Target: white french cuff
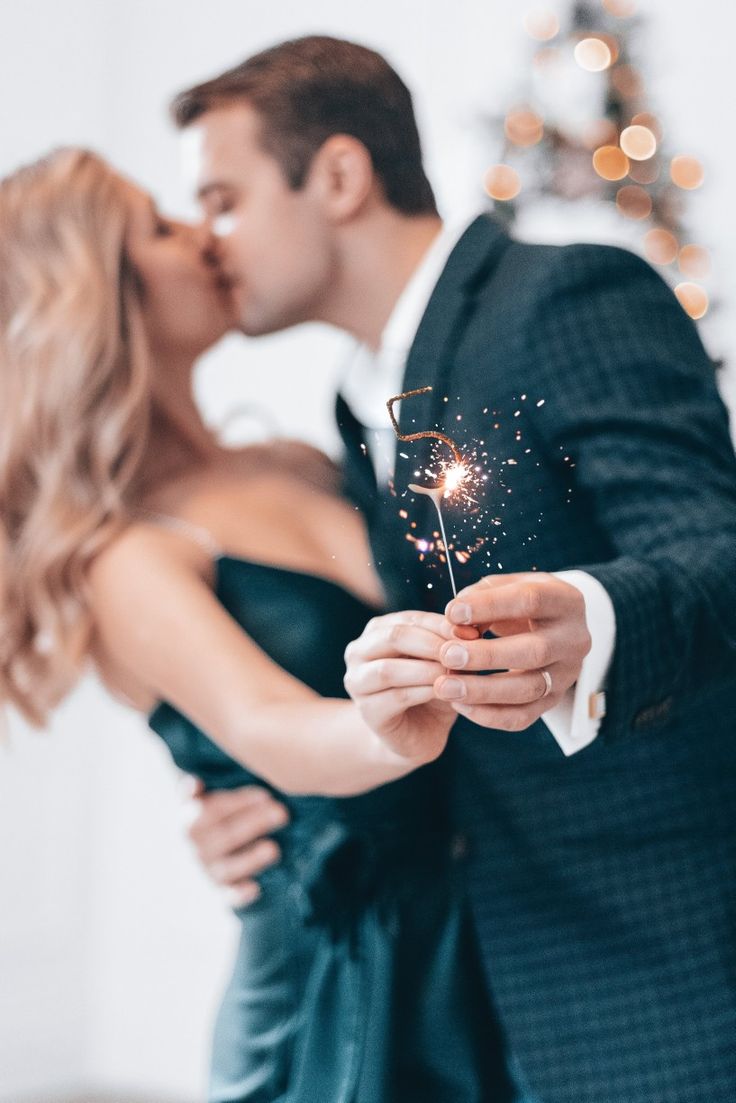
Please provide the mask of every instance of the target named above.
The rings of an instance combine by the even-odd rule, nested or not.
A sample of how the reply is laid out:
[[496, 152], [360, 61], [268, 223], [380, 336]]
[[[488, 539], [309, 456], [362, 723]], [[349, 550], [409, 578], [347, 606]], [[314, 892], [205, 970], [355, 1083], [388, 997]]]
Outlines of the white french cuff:
[[615, 611], [610, 597], [600, 581], [583, 571], [571, 570], [554, 573], [556, 577], [573, 585], [583, 594], [588, 628], [592, 642], [591, 649], [583, 661], [579, 677], [575, 685], [570, 688], [560, 703], [543, 714], [542, 718], [565, 755], [570, 756], [592, 743], [597, 736], [601, 721], [605, 714], [605, 682], [614, 653], [616, 633]]

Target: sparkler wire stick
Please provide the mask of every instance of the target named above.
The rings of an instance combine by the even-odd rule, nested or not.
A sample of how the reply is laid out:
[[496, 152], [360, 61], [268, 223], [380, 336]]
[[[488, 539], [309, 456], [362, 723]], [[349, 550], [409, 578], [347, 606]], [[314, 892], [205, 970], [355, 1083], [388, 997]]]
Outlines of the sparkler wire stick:
[[[395, 402], [432, 392], [431, 385], [404, 392], [387, 400], [386, 406], [396, 437], [403, 441], [412, 441], [422, 439], [435, 439], [449, 447], [452, 452], [456, 464], [463, 467], [463, 456], [455, 442], [446, 434], [433, 430], [427, 430], [406, 434], [401, 433], [393, 408]], [[409, 489], [413, 492], [427, 496], [433, 501], [437, 514], [453, 596], [457, 597], [457, 591], [441, 506], [442, 501], [446, 494], [446, 483], [433, 487], [424, 487], [417, 484], [409, 484]]]
[[447, 445], [452, 451], [456, 463], [461, 464], [463, 457], [455, 442], [447, 435], [438, 431], [427, 430], [406, 434], [402, 434], [393, 410], [394, 403], [402, 400], [431, 392], [433, 388], [429, 386], [408, 391], [387, 399], [386, 406], [394, 431], [398, 439], [402, 441], [412, 441], [422, 439], [436, 439]]
[[431, 488], [422, 486], [418, 484], [409, 484], [409, 489], [413, 492], [425, 495], [431, 499], [435, 506], [438, 518], [445, 554], [453, 596], [457, 598], [457, 591], [447, 539], [445, 531], [444, 521], [441, 509], [441, 502], [444, 495], [444, 488], [440, 487]]
[[445, 550], [445, 557], [449, 575], [453, 597], [457, 598], [457, 589], [455, 581], [450, 552], [445, 531], [444, 521], [439, 501], [435, 501], [436, 508], [443, 542]]

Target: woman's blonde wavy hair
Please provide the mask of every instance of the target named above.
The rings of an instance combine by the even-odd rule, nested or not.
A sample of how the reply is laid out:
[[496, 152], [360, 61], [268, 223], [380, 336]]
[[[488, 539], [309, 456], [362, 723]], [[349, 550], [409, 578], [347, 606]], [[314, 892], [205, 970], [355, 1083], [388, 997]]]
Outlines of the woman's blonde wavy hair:
[[150, 378], [139, 283], [124, 248], [129, 212], [124, 182], [102, 159], [87, 151], [66, 148], [20, 170], [0, 182], [0, 491], [2, 604], [0, 608], [0, 697], [12, 702], [32, 724], [43, 726], [49, 711], [75, 683], [90, 645], [92, 625], [84, 588], [88, 563], [126, 523], [148, 436], [150, 416]]

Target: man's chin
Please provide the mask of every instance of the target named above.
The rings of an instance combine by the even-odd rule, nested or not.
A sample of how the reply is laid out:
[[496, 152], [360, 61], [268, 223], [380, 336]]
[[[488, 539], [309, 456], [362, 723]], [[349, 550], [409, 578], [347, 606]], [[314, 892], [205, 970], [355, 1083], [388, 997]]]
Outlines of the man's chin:
[[285, 323], [274, 320], [245, 318], [241, 318], [237, 324], [237, 329], [244, 335], [249, 338], [264, 336], [279, 332], [289, 327], [289, 322]]

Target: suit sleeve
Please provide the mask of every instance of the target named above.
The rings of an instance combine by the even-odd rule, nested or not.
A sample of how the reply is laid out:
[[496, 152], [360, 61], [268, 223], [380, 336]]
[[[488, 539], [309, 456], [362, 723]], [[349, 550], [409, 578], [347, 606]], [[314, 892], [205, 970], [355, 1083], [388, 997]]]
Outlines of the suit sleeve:
[[664, 281], [642, 260], [623, 250], [597, 246], [573, 246], [556, 250], [535, 298], [535, 316], [527, 329], [528, 350], [543, 381], [545, 404], [535, 415], [535, 423], [552, 459], [561, 447], [573, 457], [575, 485], [590, 508], [590, 523], [601, 527], [612, 552], [607, 562], [576, 564], [601, 582], [613, 601], [616, 621], [616, 646], [608, 679], [607, 712], [599, 737], [607, 741], [662, 722], [679, 706], [688, 707], [726, 681], [736, 684], [736, 465], [726, 411], [716, 388], [713, 366], [693, 325]]

